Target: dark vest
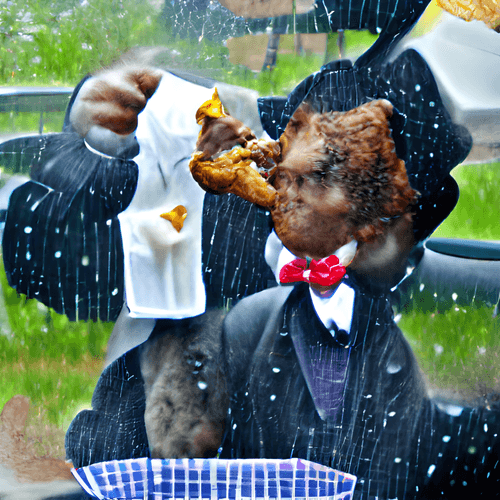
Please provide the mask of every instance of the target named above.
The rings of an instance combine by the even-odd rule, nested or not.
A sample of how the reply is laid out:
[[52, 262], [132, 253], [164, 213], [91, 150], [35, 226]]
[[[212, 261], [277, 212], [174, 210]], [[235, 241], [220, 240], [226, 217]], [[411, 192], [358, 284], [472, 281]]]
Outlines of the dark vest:
[[[369, 296], [356, 288], [353, 320], [348, 345], [339, 344], [316, 316], [307, 285], [300, 284], [292, 289], [283, 287], [267, 290], [244, 300], [231, 311], [226, 319], [223, 340], [228, 363], [228, 378], [231, 393], [230, 416], [222, 457], [243, 458], [304, 458], [356, 475], [358, 479], [354, 498], [431, 498], [450, 487], [450, 478], [467, 472], [466, 460], [472, 456], [466, 450], [482, 430], [478, 425], [467, 437], [460, 434], [467, 419], [492, 419], [498, 428], [497, 416], [483, 414], [480, 410], [464, 410], [460, 416], [453, 416], [439, 409], [426, 395], [424, 380], [410, 347], [394, 321], [390, 304], [386, 296]], [[484, 439], [481, 459], [494, 459]], [[311, 352], [308, 368], [301, 362], [301, 352]], [[332, 401], [329, 408], [324, 402], [329, 395]], [[318, 412], [314, 401], [324, 404]], [[436, 467], [444, 472], [435, 476]]]

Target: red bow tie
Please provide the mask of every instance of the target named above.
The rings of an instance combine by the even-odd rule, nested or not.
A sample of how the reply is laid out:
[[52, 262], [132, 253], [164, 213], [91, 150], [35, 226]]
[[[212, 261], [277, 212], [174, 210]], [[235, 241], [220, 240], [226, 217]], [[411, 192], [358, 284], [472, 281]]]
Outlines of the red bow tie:
[[280, 283], [290, 283], [299, 282], [316, 283], [322, 286], [331, 286], [340, 281], [346, 273], [346, 268], [340, 262], [337, 256], [333, 255], [317, 261], [313, 259], [309, 263], [309, 267], [307, 260], [298, 258], [283, 266], [280, 272], [279, 277]]

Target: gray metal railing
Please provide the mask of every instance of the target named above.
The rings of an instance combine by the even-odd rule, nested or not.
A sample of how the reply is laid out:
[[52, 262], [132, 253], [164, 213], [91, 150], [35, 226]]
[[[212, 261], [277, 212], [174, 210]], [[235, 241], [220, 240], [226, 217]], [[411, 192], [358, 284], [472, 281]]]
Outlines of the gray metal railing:
[[69, 87], [0, 87], [0, 113], [8, 113], [12, 112], [16, 114], [23, 112], [40, 113], [38, 132], [42, 134], [44, 123], [44, 113], [55, 112], [64, 112], [68, 105], [73, 89]]

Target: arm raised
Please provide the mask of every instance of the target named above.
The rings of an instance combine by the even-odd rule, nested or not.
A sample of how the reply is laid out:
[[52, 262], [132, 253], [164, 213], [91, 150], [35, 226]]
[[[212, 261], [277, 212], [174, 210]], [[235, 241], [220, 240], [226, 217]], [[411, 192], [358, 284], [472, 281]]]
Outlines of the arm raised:
[[126, 66], [122, 66], [101, 71], [90, 78], [83, 84], [70, 111], [70, 121], [72, 128], [92, 146], [100, 152], [114, 156], [132, 144], [133, 134], [137, 127], [139, 114], [145, 107], [149, 98], [154, 94], [161, 80], [163, 74], [160, 70], [152, 68], [141, 68]]

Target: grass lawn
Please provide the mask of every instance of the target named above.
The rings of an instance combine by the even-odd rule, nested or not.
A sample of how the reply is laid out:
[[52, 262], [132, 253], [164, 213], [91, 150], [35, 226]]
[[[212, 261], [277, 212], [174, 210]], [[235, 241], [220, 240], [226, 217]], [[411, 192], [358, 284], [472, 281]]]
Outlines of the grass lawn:
[[128, 49], [137, 45], [147, 46], [156, 44], [164, 38], [162, 28], [158, 29], [157, 23], [159, 19], [156, 11], [149, 2], [137, 2], [133, 0], [84, 0], [0, 0], [0, 85], [45, 85], [68, 86], [74, 85], [88, 72], [93, 71], [116, 60]]
[[[432, 387], [438, 388], [453, 397], [457, 393], [467, 399], [481, 398], [500, 391], [500, 319], [495, 308], [479, 304], [472, 304], [466, 307], [453, 306], [448, 310], [420, 311], [418, 306], [409, 308], [402, 316], [398, 324], [409, 340]], [[499, 181], [500, 163], [462, 165], [455, 168], [452, 173], [460, 188], [460, 197], [457, 205], [448, 218], [438, 228], [432, 236], [441, 237], [500, 241]]]
[[492, 393], [500, 394], [500, 318], [493, 307], [480, 306], [456, 307], [444, 311], [424, 312], [414, 308], [403, 314], [398, 324], [408, 339], [430, 384], [432, 390], [451, 398], [457, 397], [466, 401], [499, 398]]
[[488, 240], [500, 240], [499, 182], [500, 162], [495, 163], [471, 165], [460, 165], [451, 172], [460, 187], [460, 197], [457, 205], [450, 215], [435, 232], [432, 236], [443, 237]]
[[32, 404], [27, 424], [26, 437], [37, 443], [36, 450], [41, 456], [48, 454], [64, 459], [64, 433], [75, 414], [84, 407], [89, 407], [93, 391], [103, 367], [106, 345], [113, 325], [101, 323], [69, 322], [67, 318], [50, 310], [35, 300], [27, 300], [9, 287], [1, 264], [0, 271], [2, 321], [0, 336], [0, 409], [14, 395], [21, 394], [29, 397]]
[[[27, 133], [38, 133], [40, 117], [40, 113], [35, 113], [24, 112], [20, 113], [0, 113], [0, 134], [10, 134], [26, 132]], [[43, 118], [43, 133], [60, 132], [63, 126], [65, 113], [61, 112], [56, 112], [52, 113], [44, 113]]]

